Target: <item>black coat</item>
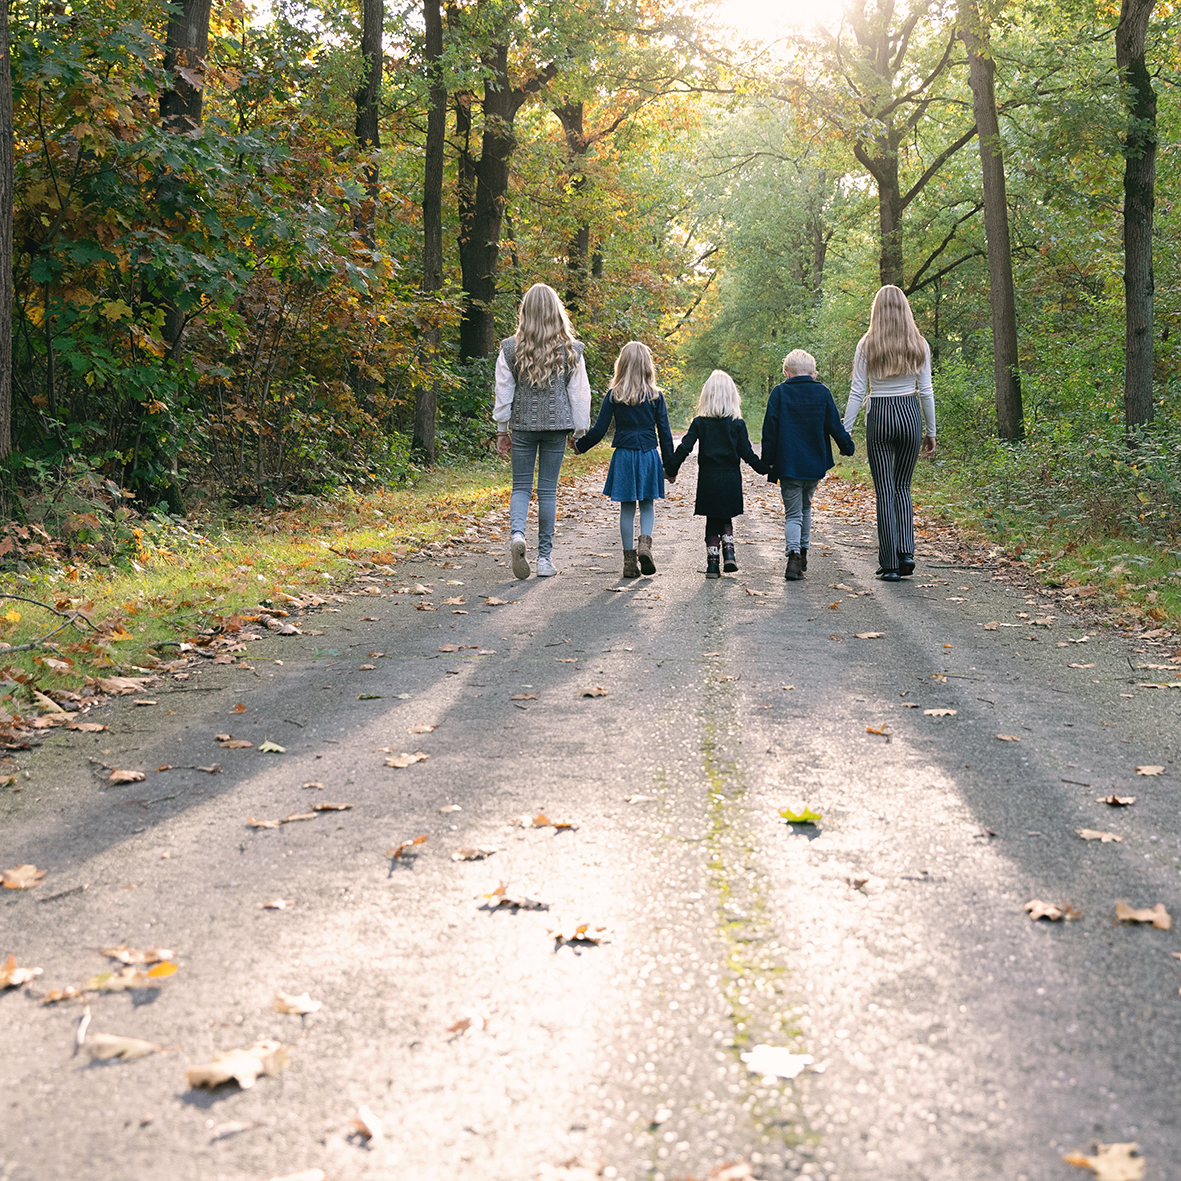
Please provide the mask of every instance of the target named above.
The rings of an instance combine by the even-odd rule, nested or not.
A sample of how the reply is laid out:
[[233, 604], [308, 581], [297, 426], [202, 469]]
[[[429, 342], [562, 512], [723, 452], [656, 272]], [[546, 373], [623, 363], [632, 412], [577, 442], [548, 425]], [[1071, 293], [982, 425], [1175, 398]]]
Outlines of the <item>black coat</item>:
[[834, 464], [831, 441], [835, 439], [842, 454], [850, 456], [854, 453], [854, 442], [843, 426], [833, 398], [827, 387], [809, 375], [800, 375], [788, 379], [775, 387], [769, 398], [763, 424], [761, 455], [769, 469], [768, 482], [776, 483], [785, 478], [808, 481], [820, 480]]
[[700, 444], [697, 463], [699, 468], [694, 511], [695, 515], [729, 518], [744, 514], [740, 460], [744, 461], [760, 474], [767, 474], [767, 467], [751, 447], [745, 422], [741, 419], [696, 417], [692, 422], [666, 469], [666, 474], [673, 478], [696, 444]]

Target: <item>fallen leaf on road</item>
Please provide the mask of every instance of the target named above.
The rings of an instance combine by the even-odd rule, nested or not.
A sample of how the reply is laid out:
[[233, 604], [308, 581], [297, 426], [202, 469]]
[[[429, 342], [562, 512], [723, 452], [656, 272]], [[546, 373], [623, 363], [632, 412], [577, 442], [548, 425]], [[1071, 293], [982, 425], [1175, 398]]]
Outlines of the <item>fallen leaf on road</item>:
[[372, 664], [363, 664], [359, 666], [359, 671], [371, 671], [375, 670], [376, 666]]
[[443, 605], [458, 606], [464, 605], [466, 601], [463, 597], [454, 596], [456, 597], [449, 597], [442, 600]]
[[73, 731], [92, 733], [107, 731], [107, 726], [103, 724], [89, 722], [73, 723], [66, 728]]
[[214, 1143], [251, 1129], [262, 1126], [259, 1121], [228, 1121], [211, 1128], [209, 1142]]
[[434, 604], [424, 601], [416, 605], [415, 609], [421, 611], [435, 611], [438, 609]]
[[322, 782], [316, 781], [307, 781], [300, 786], [306, 789], [325, 790], [325, 786]]
[[864, 632], [862, 633], [855, 633], [855, 638], [866, 639], [884, 638], [885, 633], [879, 632]]
[[151, 964], [171, 960], [175, 954], [174, 950], [165, 948], [135, 949], [125, 944], [117, 947], [99, 948], [100, 954], [116, 960], [126, 965]]
[[389, 767], [400, 768], [405, 768], [417, 763], [427, 761], [431, 756], [423, 752], [419, 751], [412, 753], [403, 752], [385, 760], [385, 765]]
[[958, 710], [948, 708], [935, 708], [923, 710], [924, 716], [939, 717], [957, 716]]
[[133, 705], [139, 707], [154, 706], [158, 704], [158, 700], [148, 699], [138, 699], [132, 703]]
[[462, 806], [455, 804], [451, 804], [445, 805], [439, 807], [438, 811], [445, 814], [462, 811]]
[[830, 589], [836, 589], [842, 591], [851, 592], [855, 589], [847, 585], [843, 583], [829, 584]]
[[488, 1020], [486, 1015], [474, 1010], [463, 1010], [464, 1015], [447, 1028], [447, 1032], [454, 1034], [464, 1034], [470, 1029], [482, 1030], [487, 1028]]
[[231, 709], [231, 713], [239, 714], [247, 712], [247, 706], [243, 703], [239, 702]]
[[249, 827], [256, 829], [268, 829], [280, 827], [282, 820], [276, 820], [258, 819], [248, 815], [246, 822]]
[[87, 1036], [84, 1044], [92, 1060], [105, 1061], [117, 1059], [127, 1061], [167, 1049], [166, 1047], [136, 1038], [97, 1033]]
[[394, 859], [402, 859], [409, 850], [425, 842], [428, 838], [428, 834], [423, 834], [415, 838], [404, 841], [386, 850], [385, 855]]
[[415, 584], [411, 589], [409, 593], [420, 596], [433, 594], [433, 586], [420, 584]]
[[379, 700], [383, 699], [383, 694], [363, 693], [358, 695], [357, 700], [361, 701], [370, 700]]
[[494, 596], [483, 599], [483, 604], [491, 606], [510, 605], [510, 601], [503, 600]]
[[904, 708], [919, 708], [919, 703], [906, 701], [908, 702], [901, 702], [900, 705]]
[[114, 992], [132, 989], [159, 988], [162, 980], [174, 974], [178, 969], [178, 965], [168, 962], [155, 964], [157, 965], [145, 972], [135, 966], [127, 966], [118, 973], [109, 972], [94, 976], [84, 986], [84, 990]]
[[442, 653], [451, 653], [460, 651], [462, 647], [461, 645], [449, 643], [439, 647], [438, 651]]
[[222, 769], [221, 765], [218, 763], [214, 763], [207, 766], [198, 766], [194, 768], [195, 770], [210, 774], [214, 774], [221, 773]]
[[537, 698], [537, 695], [532, 693], [522, 693], [513, 695], [509, 698], [514, 701], [523, 700], [533, 700]]
[[556, 829], [576, 829], [577, 825], [568, 821], [553, 821], [542, 811], [535, 816], [524, 815], [513, 818], [509, 823], [514, 826], [528, 828], [554, 827]]
[[162, 773], [173, 769], [173, 765], [167, 764], [162, 764], [156, 768], [156, 773]]
[[1043, 918], [1053, 922], [1064, 920], [1070, 920], [1081, 916], [1081, 912], [1066, 904], [1060, 906], [1035, 899], [1024, 905], [1023, 910], [1029, 913], [1029, 917], [1033, 921]]
[[1095, 667], [1095, 663], [1072, 663], [1067, 666], [1073, 669], [1091, 669]]
[[998, 621], [991, 621], [983, 625], [983, 630], [995, 631], [999, 629], [999, 625]]
[[273, 1039], [262, 1039], [247, 1049], [235, 1049], [215, 1054], [210, 1063], [187, 1070], [186, 1077], [189, 1087], [214, 1087], [232, 1080], [237, 1082], [242, 1089], [252, 1088], [258, 1077], [265, 1075], [276, 1075], [287, 1063], [289, 1047]]
[[758, 1074], [772, 1079], [776, 1077], [788, 1079], [796, 1078], [805, 1068], [813, 1063], [813, 1055], [796, 1055], [788, 1048], [760, 1044], [740, 1055], [741, 1059], [752, 1073]]
[[495, 890], [482, 896], [487, 900], [485, 906], [480, 909], [494, 910], [498, 908], [522, 909], [543, 911], [549, 909], [549, 905], [527, 895], [510, 895], [507, 891], [507, 883], [501, 882]]
[[334, 803], [326, 802], [312, 805], [312, 811], [317, 813], [322, 812], [333, 812], [353, 809], [353, 805], [348, 803]]
[[112, 769], [107, 778], [107, 782], [113, 784], [123, 784], [139, 782], [145, 780], [146, 776], [145, 772], [133, 770]]
[[407, 728], [406, 732], [412, 734], [423, 734], [432, 732], [438, 728], [438, 724], [432, 724], [420, 723]]
[[361, 617], [361, 621], [376, 622], [380, 621], [380, 617], [371, 617], [367, 616], [365, 617]]
[[610, 941], [609, 932], [607, 926], [593, 926], [588, 923], [566, 923], [557, 927], [549, 929], [548, 934], [559, 944], [563, 943], [574, 944], [579, 943], [596, 945]]
[[1123, 837], [1112, 833], [1086, 828], [1075, 830], [1081, 838], [1088, 841], [1097, 840], [1103, 843], [1122, 842]]
[[21, 968], [17, 966], [15, 956], [11, 955], [7, 961], [0, 969], [0, 989], [20, 986], [42, 974], [43, 970], [39, 967], [35, 968]]
[[888, 736], [888, 724], [883, 723], [878, 727], [866, 726], [866, 732], [880, 736]]
[[1124, 922], [1150, 923], [1156, 928], [1166, 930], [1171, 929], [1171, 917], [1167, 912], [1163, 903], [1158, 903], [1152, 908], [1132, 908], [1122, 901], [1117, 900], [1116, 909], [1117, 921]]
[[452, 861], [473, 861], [485, 859], [498, 851], [495, 847], [479, 846], [477, 847], [462, 847], [451, 854]]
[[0, 885], [7, 889], [30, 889], [38, 885], [46, 875], [47, 871], [38, 869], [33, 865], [18, 865], [0, 872]]
[[125, 695], [143, 691], [149, 678], [116, 677], [98, 678], [95, 683], [100, 690], [105, 693], [119, 695]]
[[1138, 1155], [1138, 1144], [1133, 1143], [1096, 1144], [1096, 1155], [1088, 1156], [1080, 1152], [1073, 1152], [1062, 1157], [1064, 1162], [1082, 1168], [1090, 1168], [1097, 1181], [1140, 1181], [1144, 1176], [1146, 1160]]
[[745, 588], [745, 593], [749, 596], [765, 596], [766, 592], [756, 590], [752, 590], [750, 587]]
[[307, 813], [292, 813], [280, 820], [281, 825], [295, 821], [299, 821], [315, 819], [316, 812], [323, 809], [315, 809], [311, 812]]
[[308, 992], [297, 996], [280, 991], [276, 991], [271, 1007], [282, 1013], [296, 1015], [303, 1015], [318, 1011], [322, 1006], [322, 1002], [311, 999]]
[[997, 734], [995, 737], [999, 740], [1007, 742], [1018, 742], [1021, 740], [1018, 736], [1006, 734]]
[[579, 658], [554, 658], [556, 662], [567, 663], [577, 663]]
[[[608, 695], [608, 690], [601, 686], [595, 686], [585, 690], [575, 695], [584, 698], [591, 698], [604, 697]], [[726, 678], [729, 679], [737, 679], [735, 678]]]
[[[740, 680], [740, 675], [736, 674], [723, 674], [715, 677], [714, 680], [721, 683]], [[593, 695], [591, 694], [583, 694], [586, 695]]]
[[1150, 765], [1136, 766], [1134, 769], [1136, 774], [1143, 776], [1159, 776], [1163, 774], [1164, 770], [1164, 766]]
[[260, 908], [265, 909], [280, 910], [284, 910], [294, 905], [294, 900], [278, 899], [274, 899], [260, 904]]
[[1122, 797], [1114, 794], [1104, 797], [1096, 797], [1096, 802], [1101, 802], [1115, 807], [1124, 806], [1129, 806], [1135, 803], [1137, 797], [1133, 796]]
[[221, 749], [253, 749], [253, 743], [247, 740], [229, 738], [220, 742]]
[[790, 691], [795, 689], [795, 685], [781, 685], [781, 690], [786, 691]]
[[814, 824], [822, 819], [822, 815], [814, 812], [805, 807], [797, 813], [789, 808], [780, 809], [777, 814], [789, 824]]
[[286, 753], [286, 748], [269, 740], [267, 740], [258, 745], [258, 751], [264, 753]]

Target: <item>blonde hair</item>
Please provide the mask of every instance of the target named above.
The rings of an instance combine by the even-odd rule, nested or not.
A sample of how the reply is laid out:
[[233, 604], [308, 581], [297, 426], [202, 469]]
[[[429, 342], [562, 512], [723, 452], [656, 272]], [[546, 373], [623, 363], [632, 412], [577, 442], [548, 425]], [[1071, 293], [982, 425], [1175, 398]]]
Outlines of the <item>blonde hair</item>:
[[543, 388], [549, 385], [555, 374], [565, 369], [571, 361], [566, 346], [576, 339], [566, 312], [556, 291], [546, 284], [538, 283], [527, 289], [521, 301], [515, 334], [516, 344], [515, 363], [518, 374], [526, 384], [534, 388]]
[[912, 311], [905, 295], [898, 286], [887, 285], [880, 288], [874, 299], [871, 309], [869, 329], [859, 344], [864, 348], [868, 372], [873, 377], [877, 378], [918, 373], [929, 354], [929, 346], [915, 325]]
[[627, 405], [636, 405], [644, 401], [655, 400], [659, 393], [652, 354], [646, 345], [636, 340], [625, 344], [618, 355], [610, 388], [613, 400], [617, 403]]
[[809, 353], [801, 349], [795, 349], [788, 353], [783, 360], [782, 367], [782, 373], [786, 377], [815, 374], [817, 367], [815, 358]]
[[738, 418], [741, 414], [741, 400], [739, 392], [732, 378], [723, 370], [714, 370], [703, 386], [699, 399], [696, 413], [699, 417]]

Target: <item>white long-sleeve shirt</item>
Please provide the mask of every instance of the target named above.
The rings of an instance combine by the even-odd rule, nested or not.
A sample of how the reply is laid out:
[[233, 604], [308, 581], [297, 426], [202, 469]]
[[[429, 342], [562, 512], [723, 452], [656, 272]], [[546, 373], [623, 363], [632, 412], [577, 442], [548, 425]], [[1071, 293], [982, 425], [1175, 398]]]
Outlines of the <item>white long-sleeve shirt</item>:
[[936, 437], [935, 408], [933, 393], [931, 358], [929, 349], [918, 373], [875, 378], [868, 374], [863, 340], [857, 345], [852, 372], [850, 392], [843, 421], [846, 430], [851, 430], [868, 392], [869, 398], [910, 396], [917, 392], [923, 420], [923, 434], [932, 438]]
[[[495, 368], [495, 398], [492, 418], [498, 424], [499, 433], [508, 433], [516, 387], [516, 381], [502, 350], [498, 355]], [[585, 433], [590, 427], [591, 393], [584, 357], [580, 355], [575, 369], [567, 385], [576, 436]]]

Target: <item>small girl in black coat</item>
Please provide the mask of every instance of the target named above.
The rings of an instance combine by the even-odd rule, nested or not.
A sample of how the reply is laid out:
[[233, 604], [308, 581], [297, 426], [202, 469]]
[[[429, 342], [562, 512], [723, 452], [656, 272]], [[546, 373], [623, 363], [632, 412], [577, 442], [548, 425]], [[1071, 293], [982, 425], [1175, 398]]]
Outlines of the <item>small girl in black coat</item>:
[[731, 573], [738, 569], [735, 555], [732, 518], [743, 513], [740, 459], [761, 474], [767, 475], [767, 467], [751, 447], [745, 422], [741, 417], [741, 402], [739, 392], [731, 377], [723, 371], [715, 370], [703, 386], [695, 417], [665, 472], [672, 482], [681, 465], [699, 441], [699, 470], [694, 513], [706, 517], [707, 578], [720, 578], [719, 558], [724, 559], [724, 572]]

